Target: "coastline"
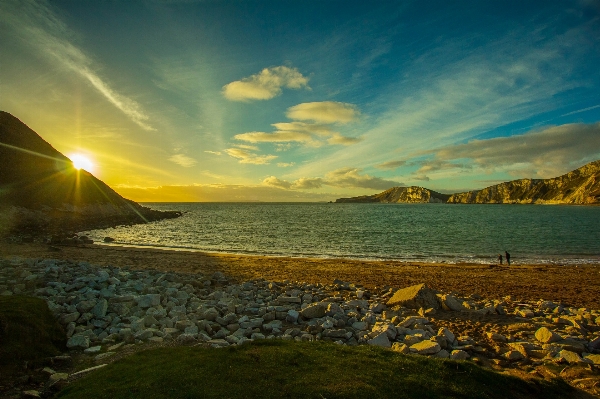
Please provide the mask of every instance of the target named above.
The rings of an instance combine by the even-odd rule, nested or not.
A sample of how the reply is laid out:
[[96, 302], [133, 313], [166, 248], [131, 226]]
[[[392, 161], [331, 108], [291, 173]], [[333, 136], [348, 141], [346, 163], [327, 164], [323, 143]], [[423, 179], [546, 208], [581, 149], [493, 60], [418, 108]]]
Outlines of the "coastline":
[[181, 273], [210, 274], [219, 271], [238, 281], [262, 278], [271, 281], [282, 281], [287, 280], [314, 283], [331, 283], [335, 278], [369, 287], [389, 287], [402, 288], [423, 282], [433, 289], [465, 295], [476, 294], [486, 298], [503, 298], [511, 294], [516, 300], [533, 301], [541, 299], [554, 301], [577, 307], [600, 308], [600, 264], [578, 264], [567, 267], [550, 264], [523, 264], [508, 266], [473, 263], [460, 263], [456, 264], [331, 258], [303, 258], [276, 256], [211, 253], [181, 249], [145, 248], [110, 245], [50, 246], [38, 243], [24, 243], [18, 244], [2, 242], [0, 246], [0, 257], [42, 258], [61, 259], [142, 270], [176, 271]]

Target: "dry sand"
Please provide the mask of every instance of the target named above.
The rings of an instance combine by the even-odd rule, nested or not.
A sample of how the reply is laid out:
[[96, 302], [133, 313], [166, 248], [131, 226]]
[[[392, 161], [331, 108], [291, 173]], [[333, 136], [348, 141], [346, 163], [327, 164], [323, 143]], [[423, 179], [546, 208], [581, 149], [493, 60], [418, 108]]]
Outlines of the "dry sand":
[[369, 261], [342, 259], [295, 258], [239, 255], [97, 245], [51, 247], [43, 244], [18, 244], [0, 243], [0, 257], [20, 256], [26, 258], [43, 258], [66, 259], [89, 262], [93, 264], [177, 272], [207, 274], [220, 271], [239, 281], [258, 278], [274, 281], [290, 280], [329, 283], [336, 279], [364, 285], [371, 288], [387, 286], [399, 288], [421, 283], [445, 292], [455, 292], [463, 295], [478, 294], [485, 298], [498, 299], [510, 295], [519, 300], [551, 300], [573, 306], [600, 309], [600, 265], [519, 265], [507, 266], [472, 264], [441, 264], [391, 261]]

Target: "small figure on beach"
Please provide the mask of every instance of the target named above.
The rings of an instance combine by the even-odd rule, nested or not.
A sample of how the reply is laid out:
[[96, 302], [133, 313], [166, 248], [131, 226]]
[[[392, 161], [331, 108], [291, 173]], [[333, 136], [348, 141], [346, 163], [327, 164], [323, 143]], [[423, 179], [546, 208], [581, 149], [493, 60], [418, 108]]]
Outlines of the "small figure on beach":
[[502, 254], [499, 254], [498, 257], [498, 261], [501, 266], [503, 263], [503, 258]]
[[505, 257], [507, 265], [510, 266], [510, 252], [509, 254], [506, 250], [505, 253]]

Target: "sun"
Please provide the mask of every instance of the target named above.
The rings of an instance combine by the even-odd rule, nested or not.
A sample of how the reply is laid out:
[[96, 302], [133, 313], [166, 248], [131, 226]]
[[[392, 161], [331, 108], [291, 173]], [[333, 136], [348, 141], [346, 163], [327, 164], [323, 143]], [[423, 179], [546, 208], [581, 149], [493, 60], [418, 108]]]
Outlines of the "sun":
[[72, 162], [74, 167], [79, 170], [83, 169], [87, 171], [88, 172], [92, 172], [94, 168], [94, 165], [92, 161], [87, 157], [81, 154], [73, 154], [68, 158], [70, 158]]

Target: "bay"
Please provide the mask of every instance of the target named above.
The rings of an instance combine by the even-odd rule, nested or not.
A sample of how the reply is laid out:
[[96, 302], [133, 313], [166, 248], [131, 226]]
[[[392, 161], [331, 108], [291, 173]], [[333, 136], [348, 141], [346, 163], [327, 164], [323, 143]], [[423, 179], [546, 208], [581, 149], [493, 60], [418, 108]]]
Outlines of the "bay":
[[514, 263], [600, 263], [600, 207], [588, 206], [411, 204], [256, 203], [146, 203], [145, 206], [160, 210], [176, 210], [184, 212], [183, 217], [146, 224], [90, 231], [85, 233], [97, 242], [108, 236], [114, 238], [117, 245], [146, 246], [241, 254], [257, 254], [279, 256], [373, 259], [455, 263], [459, 262], [494, 263], [498, 254], [508, 250]]

